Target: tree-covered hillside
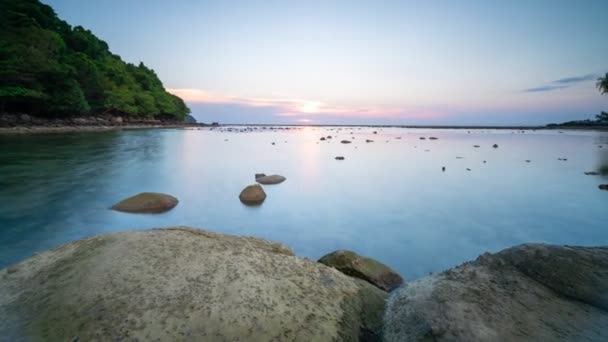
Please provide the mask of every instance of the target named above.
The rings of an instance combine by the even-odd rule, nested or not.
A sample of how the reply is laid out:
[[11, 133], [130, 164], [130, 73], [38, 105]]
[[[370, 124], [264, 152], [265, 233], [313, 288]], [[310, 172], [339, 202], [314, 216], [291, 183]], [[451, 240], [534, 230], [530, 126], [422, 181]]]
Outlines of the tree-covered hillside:
[[106, 114], [149, 117], [155, 116], [172, 117], [181, 121], [190, 110], [179, 97], [167, 93], [154, 71], [143, 64], [135, 65], [122, 61], [120, 57], [111, 53], [106, 43], [81, 26], [72, 27], [58, 18], [52, 8], [35, 0], [0, 0], [0, 113], [24, 113], [49, 117], [60, 117], [99, 114]]

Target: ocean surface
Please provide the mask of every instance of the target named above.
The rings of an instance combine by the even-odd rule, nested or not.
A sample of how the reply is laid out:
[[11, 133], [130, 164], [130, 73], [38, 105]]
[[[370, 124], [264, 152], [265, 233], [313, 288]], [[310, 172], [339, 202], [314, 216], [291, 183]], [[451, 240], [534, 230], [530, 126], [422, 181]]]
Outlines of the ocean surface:
[[[608, 132], [539, 130], [467, 130], [354, 127], [312, 127], [271, 129], [235, 127], [230, 131], [223, 129], [178, 129], [121, 131], [98, 133], [0, 136], [0, 268], [67, 241], [115, 231], [182, 225], [197, 227], [225, 233], [259, 237], [284, 243], [292, 248], [298, 256], [314, 259], [337, 249], [349, 249], [386, 263], [408, 280], [457, 265], [487, 251], [494, 252], [526, 241], [576, 245], [608, 245], [608, 191], [600, 191], [597, 185], [608, 182], [608, 177], [584, 175], [608, 163]], [[127, 214], [108, 210], [110, 206], [124, 198], [145, 191], [166, 192], [179, 198], [179, 205], [170, 212], [156, 215]], [[283, 184], [264, 186], [268, 196], [262, 206], [246, 207], [237, 199], [241, 189], [254, 182], [254, 173], [279, 174], [288, 178]], [[351, 140], [352, 144], [340, 144], [343, 139]], [[334, 136], [326, 141], [318, 140], [324, 136]], [[336, 161], [335, 156], [344, 156], [346, 160]]]

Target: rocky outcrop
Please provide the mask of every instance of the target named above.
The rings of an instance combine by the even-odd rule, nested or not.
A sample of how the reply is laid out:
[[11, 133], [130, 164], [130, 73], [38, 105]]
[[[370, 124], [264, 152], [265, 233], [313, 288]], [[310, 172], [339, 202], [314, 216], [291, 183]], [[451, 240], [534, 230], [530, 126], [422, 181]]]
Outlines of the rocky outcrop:
[[429, 276], [407, 284], [395, 292], [389, 302], [385, 318], [385, 341], [604, 341], [608, 339], [608, 248], [573, 247], [538, 244], [528, 244], [507, 249], [495, 254], [486, 253], [473, 262], [469, 262], [450, 270]]
[[387, 294], [364, 282], [344, 275], [336, 270], [315, 262], [297, 257], [286, 246], [255, 238], [231, 236], [183, 227], [106, 234], [68, 243], [35, 256], [0, 272], [0, 336], [8, 341], [90, 341], [94, 340], [227, 341], [378, 341]]
[[338, 250], [320, 258], [318, 262], [337, 269], [344, 274], [364, 280], [385, 291], [391, 291], [400, 286], [403, 282], [402, 277], [387, 266], [373, 259], [361, 256], [352, 251], [344, 250]]
[[259, 205], [263, 203], [266, 198], [266, 194], [263, 189], [259, 184], [253, 184], [255, 185], [250, 185], [243, 189], [239, 196], [241, 202], [247, 205]]
[[269, 175], [267, 176], [265, 175], [260, 177], [256, 177], [256, 182], [266, 185], [277, 184], [281, 183], [287, 179], [283, 176], [277, 175]]
[[178, 203], [178, 199], [168, 194], [149, 192], [143, 192], [123, 200], [110, 208], [113, 210], [131, 213], [160, 213], [168, 211], [175, 207]]

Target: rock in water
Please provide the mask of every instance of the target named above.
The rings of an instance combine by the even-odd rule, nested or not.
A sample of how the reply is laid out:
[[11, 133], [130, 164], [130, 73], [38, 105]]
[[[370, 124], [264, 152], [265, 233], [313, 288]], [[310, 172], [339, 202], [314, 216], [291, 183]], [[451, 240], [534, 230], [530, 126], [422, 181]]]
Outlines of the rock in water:
[[345, 157], [341, 156], [337, 156], [336, 155], [335, 160], [345, 160]]
[[608, 248], [568, 247], [538, 244], [528, 244], [507, 249], [495, 254], [486, 253], [473, 262], [468, 262], [456, 268], [426, 277], [407, 284], [395, 292], [389, 301], [385, 319], [385, 341], [541, 341], [608, 341], [608, 266]]
[[281, 183], [287, 179], [283, 176], [277, 175], [267, 175], [269, 176], [256, 177], [256, 182], [266, 185], [274, 184], [278, 184]]
[[373, 259], [361, 256], [352, 251], [344, 250], [339, 250], [326, 255], [319, 259], [319, 262], [328, 266], [333, 267], [345, 274], [365, 280], [383, 290], [388, 292], [400, 286], [403, 282], [402, 277], [387, 266]]
[[349, 144], [352, 142], [348, 140], [342, 140], [341, 143], [344, 144]]
[[258, 205], [264, 202], [265, 198], [266, 198], [266, 194], [263, 189], [259, 184], [253, 184], [255, 185], [250, 185], [243, 189], [239, 196], [242, 203], [249, 205]]
[[131, 213], [162, 213], [170, 210], [178, 204], [178, 199], [168, 194], [149, 192], [143, 192], [123, 200], [110, 208], [113, 210]]
[[602, 184], [597, 187], [601, 190], [608, 190], [608, 184]]
[[333, 269], [309, 260], [298, 258], [285, 246], [256, 238], [225, 235], [183, 227], [107, 234], [72, 242], [39, 254], [16, 265], [16, 271], [9, 274], [5, 268], [0, 272], [0, 336], [8, 341], [91, 341], [95, 340], [224, 341], [338, 341], [379, 340], [386, 293], [360, 280], [348, 277]]
[[262, 178], [260, 177], [264, 177], [267, 175], [263, 173], [256, 173], [255, 175], [255, 179]]
[[498, 144], [495, 144], [491, 147], [495, 148], [498, 148]]

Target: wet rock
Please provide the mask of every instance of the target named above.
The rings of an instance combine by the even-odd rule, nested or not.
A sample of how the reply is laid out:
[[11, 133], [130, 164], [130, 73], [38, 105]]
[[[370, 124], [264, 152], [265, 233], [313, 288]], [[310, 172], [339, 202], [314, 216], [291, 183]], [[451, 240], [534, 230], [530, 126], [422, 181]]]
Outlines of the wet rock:
[[111, 207], [112, 210], [131, 213], [162, 213], [173, 209], [178, 203], [178, 199], [168, 194], [149, 192], [143, 192], [123, 200]]
[[597, 187], [601, 190], [608, 190], [608, 184], [602, 184]]
[[321, 137], [320, 140], [320, 141], [324, 141], [327, 139], [325, 137]]
[[427, 138], [423, 137], [419, 137], [420, 140], [424, 140]]
[[342, 140], [341, 143], [344, 144], [349, 144], [352, 142], [349, 140]]
[[436, 140], [439, 138], [435, 137], [429, 137], [430, 140]]
[[442, 172], [443, 170], [445, 173], [446, 168], [444, 165], [442, 168]]
[[337, 269], [344, 274], [364, 280], [387, 292], [391, 291], [400, 286], [403, 282], [402, 277], [387, 266], [373, 259], [361, 256], [352, 251], [344, 250], [339, 250], [321, 257], [318, 261], [323, 264]]
[[240, 194], [239, 198], [241, 202], [247, 205], [258, 205], [263, 203], [266, 198], [266, 194], [263, 189], [261, 185], [257, 184], [253, 184], [255, 185], [250, 185], [244, 188]]
[[123, 123], [123, 118], [119, 116], [116, 116], [111, 118], [111, 123], [115, 125], [122, 125]]
[[526, 244], [507, 249], [495, 254], [486, 253], [473, 262], [467, 262], [458, 267], [411, 282], [396, 291], [389, 301], [385, 318], [385, 340], [389, 342], [396, 341], [558, 341], [602, 341], [608, 339], [608, 310], [608, 248], [574, 247], [537, 244]]
[[366, 138], [366, 143], [370, 143], [374, 141], [373, 140], [367, 139]]
[[184, 227], [168, 228], [107, 234], [68, 243], [21, 262], [18, 271], [10, 274], [0, 269], [0, 336], [6, 341], [71, 341], [76, 337], [81, 341], [107, 340], [212, 341], [336, 341], [379, 340], [386, 293], [363, 281], [349, 277], [333, 269], [312, 261], [293, 256], [293, 252], [283, 245], [255, 238], [226, 235]]
[[336, 156], [335, 159], [338, 160], [343, 160], [346, 158], [342, 156]]
[[481, 146], [479, 145], [473, 145], [474, 148], [478, 148]]
[[267, 175], [263, 173], [256, 173], [255, 176], [256, 181], [258, 178], [264, 177]]
[[595, 175], [593, 176], [597, 175], [601, 175], [600, 174], [599, 172], [592, 171], [590, 172], [584, 172], [585, 175]]
[[277, 175], [267, 175], [269, 176], [256, 177], [256, 182], [266, 185], [274, 184], [278, 184], [281, 183], [287, 179], [283, 176]]
[[494, 148], [498, 148], [498, 144], [493, 144], [492, 148], [493, 147]]
[[532, 161], [530, 160], [525, 160], [525, 162], [530, 163]]

